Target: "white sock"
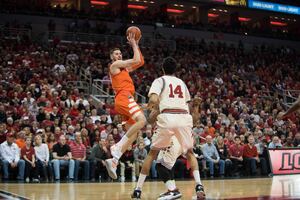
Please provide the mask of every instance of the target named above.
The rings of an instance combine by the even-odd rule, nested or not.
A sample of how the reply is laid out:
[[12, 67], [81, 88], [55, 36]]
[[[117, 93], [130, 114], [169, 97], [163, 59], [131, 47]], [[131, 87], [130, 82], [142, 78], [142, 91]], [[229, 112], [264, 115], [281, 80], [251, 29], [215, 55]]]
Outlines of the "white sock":
[[172, 180], [172, 184], [175, 191], [176, 187], [177, 189], [176, 185], [175, 180]]
[[193, 172], [193, 176], [196, 183], [197, 184], [201, 184], [202, 185], [201, 181], [200, 176], [199, 170], [194, 170]]
[[141, 190], [145, 181], [147, 175], [145, 175], [140, 173], [137, 184], [137, 187], [135, 187]]
[[115, 144], [117, 148], [115, 148], [115, 150], [113, 154], [113, 156], [115, 160], [119, 160], [122, 156], [122, 154], [121, 150], [124, 145], [129, 139], [125, 134], [117, 144]]
[[117, 161], [118, 163], [118, 161], [122, 156], [122, 152], [120, 151], [116, 151], [115, 153], [114, 151], [113, 159]]
[[121, 139], [116, 145], [122, 148], [124, 145], [129, 139], [127, 136], [128, 135], [124, 135]]
[[173, 180], [168, 180], [165, 184], [165, 185], [169, 191], [172, 191], [176, 189], [175, 181]]

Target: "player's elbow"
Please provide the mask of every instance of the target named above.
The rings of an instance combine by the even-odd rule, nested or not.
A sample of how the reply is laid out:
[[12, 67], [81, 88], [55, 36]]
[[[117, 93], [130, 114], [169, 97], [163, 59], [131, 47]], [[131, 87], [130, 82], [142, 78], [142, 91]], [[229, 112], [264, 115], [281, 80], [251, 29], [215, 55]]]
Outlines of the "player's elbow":
[[133, 59], [132, 63], [130, 63], [134, 66], [135, 66], [140, 64], [140, 60], [138, 59]]

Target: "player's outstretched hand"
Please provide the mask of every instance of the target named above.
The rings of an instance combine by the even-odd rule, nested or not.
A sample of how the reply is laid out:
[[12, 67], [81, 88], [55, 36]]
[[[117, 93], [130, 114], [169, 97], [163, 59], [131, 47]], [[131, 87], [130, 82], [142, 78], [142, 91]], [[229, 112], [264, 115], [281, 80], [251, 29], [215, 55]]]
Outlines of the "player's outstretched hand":
[[133, 33], [129, 33], [127, 37], [128, 44], [133, 47], [135, 45], [137, 45], [137, 41], [135, 39], [135, 34]]

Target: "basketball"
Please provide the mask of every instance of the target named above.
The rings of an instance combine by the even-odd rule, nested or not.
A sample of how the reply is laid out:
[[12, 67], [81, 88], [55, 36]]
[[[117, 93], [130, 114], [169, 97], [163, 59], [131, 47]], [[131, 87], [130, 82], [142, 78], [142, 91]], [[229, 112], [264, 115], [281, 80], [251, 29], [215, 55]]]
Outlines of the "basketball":
[[127, 30], [126, 32], [126, 36], [130, 35], [128, 34], [131, 33], [135, 34], [135, 39], [136, 41], [140, 39], [141, 37], [141, 32], [139, 28], [135, 26], [130, 26]]

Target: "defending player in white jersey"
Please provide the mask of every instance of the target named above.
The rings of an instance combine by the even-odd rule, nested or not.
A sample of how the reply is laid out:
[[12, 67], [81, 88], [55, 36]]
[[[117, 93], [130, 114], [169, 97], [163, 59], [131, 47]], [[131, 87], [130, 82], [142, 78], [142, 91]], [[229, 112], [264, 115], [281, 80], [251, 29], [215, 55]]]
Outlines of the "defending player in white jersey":
[[159, 109], [159, 113], [157, 117], [157, 127], [155, 135], [152, 139], [151, 149], [145, 160], [135, 189], [132, 195], [133, 199], [141, 199], [141, 190], [146, 177], [149, 173], [150, 167], [153, 160], [156, 159], [160, 150], [169, 147], [171, 143], [171, 137], [175, 136], [180, 144], [185, 155], [191, 166], [196, 184], [195, 190], [198, 198], [204, 198], [205, 196], [204, 189], [201, 183], [197, 160], [193, 152], [193, 138], [192, 133], [193, 121], [192, 117], [189, 113], [189, 108], [188, 103], [190, 100], [190, 94], [184, 82], [180, 79], [175, 77], [176, 67], [177, 64], [174, 58], [169, 57], [164, 59], [162, 66], [162, 69], [165, 75], [157, 79], [153, 82], [148, 95], [149, 99], [148, 107], [154, 112]]

